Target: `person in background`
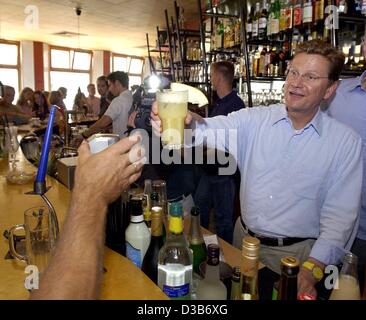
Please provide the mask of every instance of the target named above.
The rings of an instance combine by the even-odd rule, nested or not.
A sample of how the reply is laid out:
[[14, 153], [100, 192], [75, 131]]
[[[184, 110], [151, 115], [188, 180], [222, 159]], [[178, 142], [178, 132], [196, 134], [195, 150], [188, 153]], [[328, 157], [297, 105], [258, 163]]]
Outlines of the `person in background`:
[[24, 113], [30, 116], [34, 116], [35, 114], [33, 109], [34, 107], [34, 100], [33, 95], [34, 93], [32, 89], [28, 87], [25, 87], [21, 92], [19, 98], [17, 102], [17, 107]]
[[[200, 208], [201, 216], [201, 225], [208, 230], [211, 205], [213, 205], [215, 212], [215, 223], [218, 236], [230, 243], [232, 242], [233, 232], [234, 226], [233, 219], [235, 195], [235, 184], [234, 175], [218, 176], [218, 169], [216, 165], [207, 165], [202, 167], [204, 171], [196, 190], [194, 200], [196, 205]], [[213, 89], [217, 92], [218, 98], [215, 102], [209, 116], [212, 117], [220, 115], [226, 116], [230, 113], [245, 107], [244, 103], [233, 89], [234, 71], [234, 66], [231, 62], [223, 61], [212, 64], [211, 69], [211, 81]]]
[[67, 95], [67, 88], [63, 87], [61, 87], [57, 90], [61, 95], [61, 104], [58, 106], [60, 107], [64, 110], [62, 111], [66, 111], [67, 109], [65, 104], [64, 101], [66, 99]]
[[[0, 101], [0, 115], [1, 117], [5, 115], [6, 115], [8, 119], [6, 119], [10, 122], [14, 123], [16, 125], [26, 124], [30, 121], [31, 116], [22, 112], [19, 107], [13, 105], [13, 103], [15, 95], [15, 91], [13, 87], [9, 86], [4, 86], [4, 95], [2, 99]], [[0, 118], [1, 123], [2, 122], [2, 118]]]
[[86, 96], [81, 92], [80, 88], [79, 88], [74, 100], [73, 110], [76, 111], [83, 112], [86, 118], [87, 112], [88, 114], [89, 109]]
[[87, 98], [87, 105], [90, 113], [94, 113], [93, 114], [94, 117], [98, 117], [100, 112], [100, 99], [96, 97], [95, 96], [96, 91], [95, 86], [94, 84], [89, 84], [87, 87], [87, 88], [89, 95]]
[[49, 107], [47, 99], [43, 93], [41, 92], [43, 91], [35, 91], [33, 96], [34, 100], [34, 108], [35, 116], [40, 118], [42, 120], [46, 119], [46, 118], [49, 114]]
[[[241, 207], [241, 215], [235, 223], [233, 245], [241, 249], [243, 237], [249, 235], [257, 237], [261, 241], [260, 261], [275, 273], [280, 274], [280, 260], [285, 256], [293, 256], [299, 259], [301, 266], [298, 276], [298, 295], [307, 294], [317, 297], [316, 285], [323, 277], [325, 266], [340, 264], [346, 251], [350, 249], [357, 233], [361, 195], [362, 174], [361, 139], [357, 133], [320, 110], [320, 104], [334, 94], [344, 63], [344, 55], [332, 46], [318, 39], [298, 44], [286, 79], [285, 90], [285, 105], [279, 104], [262, 107], [242, 109], [229, 115], [203, 119], [197, 115], [188, 112], [185, 124], [194, 130], [194, 145], [201, 145], [205, 138], [207, 146], [229, 151], [234, 155], [241, 174], [240, 199]], [[152, 108], [152, 126], [157, 134], [162, 131], [156, 103]], [[237, 143], [227, 140], [228, 129], [237, 133]], [[226, 128], [225, 136], [219, 136], [217, 129]]]
[[127, 129], [128, 117], [128, 113], [132, 105], [132, 93], [128, 90], [129, 84], [129, 78], [127, 73], [119, 71], [117, 71], [108, 75], [109, 91], [117, 98], [114, 98], [108, 109], [103, 116], [86, 131], [82, 133], [82, 136], [76, 137], [72, 144], [77, 145], [84, 139], [86, 139], [92, 135], [108, 128], [111, 123], [113, 127], [113, 133], [118, 134], [122, 137]]
[[104, 115], [108, 108], [112, 99], [110, 101], [108, 98], [108, 81], [107, 77], [103, 75], [103, 76], [98, 77], [97, 82], [97, 89], [98, 93], [100, 96], [100, 104], [99, 109], [100, 107], [99, 118], [100, 118]]
[[[358, 273], [362, 294], [363, 286], [365, 281], [366, 263], [366, 151], [365, 149], [366, 143], [366, 71], [365, 70], [360, 77], [349, 79], [345, 79], [340, 82], [335, 95], [328, 103], [328, 114], [339, 121], [353, 128], [361, 137], [364, 148], [363, 151], [363, 174], [362, 193], [361, 208], [360, 223], [356, 239], [352, 247], [351, 251], [358, 256]], [[366, 40], [363, 41], [363, 54], [366, 62]]]
[[30, 295], [31, 300], [56, 300], [96, 299], [100, 297], [103, 269], [103, 260], [106, 216], [108, 206], [140, 176], [144, 156], [143, 151], [136, 150], [141, 154], [134, 159], [129, 155], [130, 150], [140, 140], [135, 136], [123, 139], [99, 153], [92, 155], [88, 144], [85, 140], [78, 150], [78, 162], [75, 177], [75, 182], [67, 215], [60, 237], [57, 242], [55, 250], [48, 266], [40, 278], [39, 290], [33, 289]]
[[63, 102], [62, 97], [60, 91], [51, 91], [49, 97], [49, 103], [50, 107], [54, 105], [57, 106], [57, 110], [55, 114], [55, 123], [59, 125], [59, 131], [60, 135], [63, 135], [65, 130], [65, 118], [66, 120], [65, 114], [65, 110], [62, 106]]

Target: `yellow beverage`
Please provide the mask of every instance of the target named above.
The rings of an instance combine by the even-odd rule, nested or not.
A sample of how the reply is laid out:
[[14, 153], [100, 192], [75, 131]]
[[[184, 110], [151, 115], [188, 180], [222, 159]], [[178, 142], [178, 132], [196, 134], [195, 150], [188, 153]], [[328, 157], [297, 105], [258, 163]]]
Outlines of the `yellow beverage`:
[[360, 300], [360, 290], [359, 285], [357, 279], [349, 275], [341, 274], [339, 280], [338, 285], [338, 289], [333, 289], [333, 290], [329, 299], [330, 300]]
[[165, 91], [157, 93], [158, 111], [159, 116], [162, 122], [162, 127], [163, 131], [161, 136], [163, 146], [170, 149], [180, 149], [184, 143], [184, 131], [185, 119], [187, 114], [188, 96], [188, 91]]

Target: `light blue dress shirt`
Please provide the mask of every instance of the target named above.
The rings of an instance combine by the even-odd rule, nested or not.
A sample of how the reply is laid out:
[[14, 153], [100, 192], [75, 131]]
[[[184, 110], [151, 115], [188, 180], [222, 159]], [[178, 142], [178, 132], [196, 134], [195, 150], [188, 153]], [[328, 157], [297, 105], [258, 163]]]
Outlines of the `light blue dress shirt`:
[[[242, 218], [249, 228], [257, 234], [273, 237], [294, 237], [317, 238], [311, 252], [310, 256], [326, 264], [337, 264], [342, 259], [345, 251], [350, 249], [357, 232], [360, 205], [362, 176], [361, 139], [353, 130], [331, 118], [325, 112], [319, 111], [310, 123], [301, 130], [294, 130], [284, 105], [274, 105], [267, 107], [246, 108], [228, 115], [205, 119], [202, 123], [194, 123], [195, 146], [206, 142], [208, 147], [229, 151], [237, 160], [241, 175], [240, 197]], [[237, 143], [233, 143], [235, 137], [229, 135], [229, 129], [237, 129]], [[213, 136], [209, 129], [218, 132], [225, 130], [226, 136], [219, 135]]]
[[362, 192], [361, 209], [360, 224], [357, 237], [366, 241], [366, 148], [366, 90], [362, 88], [362, 82], [366, 77], [366, 70], [360, 77], [356, 78], [343, 80], [337, 88], [336, 94], [330, 103], [330, 106], [328, 112], [332, 117], [354, 129], [362, 138], [363, 150], [363, 181]]

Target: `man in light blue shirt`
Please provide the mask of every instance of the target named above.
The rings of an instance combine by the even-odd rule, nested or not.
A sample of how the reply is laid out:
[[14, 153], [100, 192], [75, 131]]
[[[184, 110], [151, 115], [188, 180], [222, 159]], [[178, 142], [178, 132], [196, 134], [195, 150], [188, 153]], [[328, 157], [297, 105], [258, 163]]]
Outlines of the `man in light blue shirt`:
[[[280, 259], [286, 255], [296, 256], [302, 264], [298, 278], [298, 294], [305, 293], [317, 296], [315, 285], [322, 277], [322, 272], [327, 264], [339, 264], [346, 250], [350, 249], [358, 227], [362, 177], [361, 138], [351, 129], [329, 117], [319, 109], [321, 102], [331, 97], [336, 89], [338, 79], [344, 63], [344, 56], [332, 47], [318, 40], [314, 40], [300, 44], [290, 66], [285, 86], [285, 95], [286, 105], [244, 109], [227, 115], [206, 119], [199, 119], [196, 115], [188, 114], [185, 123], [195, 130], [195, 145], [206, 142], [206, 146], [228, 151], [236, 158], [241, 174], [240, 198], [241, 202], [241, 216], [236, 223], [234, 234], [234, 245], [241, 247], [242, 236], [256, 235], [261, 241], [260, 259], [263, 263], [279, 274], [280, 268]], [[154, 128], [160, 128], [156, 105], [151, 114]], [[233, 137], [229, 137], [229, 128], [237, 131], [237, 143], [232, 143]], [[209, 133], [212, 129], [218, 133], [213, 137]], [[219, 129], [224, 129], [226, 134], [222, 136]]]
[[[337, 120], [353, 128], [362, 137], [363, 148], [366, 146], [366, 70], [359, 78], [346, 79], [340, 82], [335, 95], [329, 103], [328, 113]], [[362, 288], [364, 281], [366, 262], [366, 150], [363, 149], [363, 176], [361, 208], [360, 222], [356, 240], [351, 250], [358, 256], [359, 279]], [[366, 60], [366, 42], [364, 42], [363, 49], [363, 53]]]

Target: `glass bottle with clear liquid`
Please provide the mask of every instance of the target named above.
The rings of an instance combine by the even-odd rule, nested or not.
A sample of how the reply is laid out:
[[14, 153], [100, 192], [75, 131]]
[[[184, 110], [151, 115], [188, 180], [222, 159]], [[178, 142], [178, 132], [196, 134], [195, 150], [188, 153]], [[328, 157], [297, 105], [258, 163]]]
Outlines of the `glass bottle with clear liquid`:
[[169, 233], [166, 242], [159, 252], [158, 263], [158, 285], [167, 296], [172, 299], [182, 299], [187, 300], [191, 299], [191, 295], [193, 280], [193, 255], [183, 232], [183, 211], [182, 204], [175, 202], [170, 205]]
[[335, 284], [335, 287], [332, 292], [330, 296], [329, 300], [360, 300], [360, 289], [358, 279], [357, 266], [358, 262], [358, 258], [354, 253], [348, 252], [345, 256], [343, 260], [343, 265], [339, 275], [339, 277]]
[[219, 259], [220, 253], [220, 247], [216, 244], [209, 244], [208, 249], [207, 260], [205, 274], [205, 278], [199, 282], [197, 289], [197, 300], [227, 300], [227, 289], [223, 282], [220, 279], [220, 269], [219, 265], [220, 263]]

